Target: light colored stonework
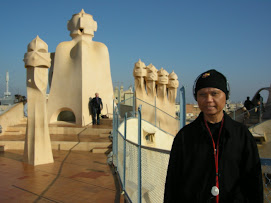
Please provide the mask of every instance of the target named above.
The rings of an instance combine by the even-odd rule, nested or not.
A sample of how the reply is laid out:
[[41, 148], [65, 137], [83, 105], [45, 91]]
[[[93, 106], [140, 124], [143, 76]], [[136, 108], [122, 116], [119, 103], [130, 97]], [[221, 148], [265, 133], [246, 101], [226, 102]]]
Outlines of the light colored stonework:
[[151, 63], [149, 66], [148, 64], [147, 71], [147, 76], [145, 77], [147, 92], [150, 97], [152, 97], [156, 96], [156, 83], [158, 79], [158, 75], [157, 71], [158, 71]]
[[47, 120], [46, 99], [46, 92], [48, 81], [48, 69], [51, 63], [50, 55], [47, 44], [43, 41], [37, 36], [34, 40], [29, 43], [27, 52], [24, 57], [25, 67], [27, 70], [27, 87], [28, 109], [28, 118], [26, 136], [25, 140], [24, 155], [24, 161], [32, 165], [37, 165], [50, 163], [54, 162], [52, 152]]
[[[162, 68], [158, 71], [155, 66], [151, 64], [147, 66], [140, 60], [135, 63], [133, 74], [135, 81], [135, 92], [137, 100], [136, 101], [136, 107], [138, 108], [139, 105], [142, 105], [142, 119], [147, 121], [174, 135], [178, 132], [179, 128], [179, 123], [176, 119], [175, 101], [177, 94], [177, 90], [179, 83], [177, 75], [173, 71], [170, 75], [165, 69]], [[155, 110], [154, 105], [158, 108]]]
[[113, 88], [110, 69], [110, 65], [108, 49], [103, 43], [92, 41], [94, 33], [97, 29], [97, 22], [93, 20], [93, 17], [82, 10], [80, 13], [73, 15], [67, 26], [72, 40], [70, 41], [62, 42], [57, 46], [54, 58], [53, 70], [51, 72], [52, 79], [50, 93], [48, 100], [48, 119], [50, 123], [56, 122], [60, 113], [64, 111], [70, 112], [74, 115], [76, 124], [82, 126], [89, 125], [92, 121], [88, 106], [89, 98], [94, 96], [96, 92], [98, 92], [103, 102], [103, 109], [101, 113], [111, 116], [113, 111]]

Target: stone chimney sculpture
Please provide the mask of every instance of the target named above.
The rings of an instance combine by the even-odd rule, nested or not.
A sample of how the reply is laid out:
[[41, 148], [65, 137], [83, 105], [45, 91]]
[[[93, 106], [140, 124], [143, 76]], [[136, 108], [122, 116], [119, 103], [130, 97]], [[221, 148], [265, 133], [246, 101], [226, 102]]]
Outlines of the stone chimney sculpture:
[[147, 121], [174, 135], [178, 132], [179, 128], [179, 123], [176, 117], [176, 113], [175, 102], [177, 94], [177, 89], [179, 85], [178, 77], [173, 71], [170, 75], [163, 67], [158, 71], [155, 66], [151, 64], [147, 66], [140, 60], [134, 64], [133, 74], [135, 82], [136, 108], [140, 105], [142, 105], [142, 119]]
[[160, 100], [164, 101], [163, 100], [167, 99], [167, 89], [168, 79], [169, 73], [165, 70], [162, 68], [158, 71], [158, 75], [157, 90], [157, 96]]
[[147, 94], [153, 97], [156, 96], [156, 83], [158, 79], [158, 77], [157, 70], [154, 65], [151, 64], [147, 66], [147, 76], [145, 77], [147, 92]]
[[93, 20], [92, 15], [85, 13], [83, 9], [80, 13], [73, 15], [67, 25], [72, 41], [61, 42], [57, 47], [54, 57], [54, 61], [52, 73], [52, 80], [48, 103], [48, 119], [50, 123], [58, 121], [59, 116], [61, 113], [68, 112], [73, 115], [74, 120], [73, 121], [76, 125], [85, 126], [91, 123], [91, 116], [88, 108], [88, 104], [90, 97], [94, 97], [96, 92], [98, 92], [103, 102], [103, 107], [102, 114], [112, 115], [113, 109], [113, 100], [114, 98], [110, 67], [109, 55], [107, 47], [102, 43], [93, 41], [94, 33], [97, 29], [97, 22]]
[[145, 62], [144, 64], [139, 58], [139, 61], [135, 63], [133, 73], [133, 75], [135, 79], [135, 89], [139, 90], [138, 91], [138, 93], [145, 93], [145, 89], [144, 78], [145, 78], [147, 74]]
[[24, 151], [24, 161], [32, 165], [37, 165], [50, 163], [54, 162], [52, 152], [49, 132], [47, 119], [46, 100], [46, 92], [48, 81], [48, 69], [51, 64], [50, 53], [48, 53], [48, 47], [46, 43], [37, 36], [34, 40], [29, 43], [28, 47], [27, 52], [24, 57], [25, 67], [27, 70], [27, 89], [28, 111], [28, 117]]
[[169, 74], [168, 79], [169, 80], [168, 83], [167, 87], [168, 89], [168, 99], [170, 103], [174, 103], [175, 105], [175, 101], [177, 96], [177, 89], [179, 85], [178, 77], [174, 72], [173, 70], [171, 74]]

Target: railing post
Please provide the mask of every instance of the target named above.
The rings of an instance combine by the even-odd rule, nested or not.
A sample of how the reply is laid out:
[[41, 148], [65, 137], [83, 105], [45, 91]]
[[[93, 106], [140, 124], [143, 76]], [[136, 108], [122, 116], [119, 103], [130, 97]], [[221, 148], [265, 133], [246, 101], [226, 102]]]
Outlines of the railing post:
[[133, 117], [136, 117], [135, 113], [136, 109], [136, 98], [135, 93], [135, 89], [133, 86]]
[[119, 118], [117, 110], [116, 111], [116, 136], [115, 140], [116, 144], [115, 142], [116, 150], [116, 160], [117, 164], [116, 167], [118, 171], [118, 125], [119, 127], [118, 118]]
[[[115, 124], [115, 113], [114, 100], [113, 101], [113, 156], [115, 156], [115, 150], [116, 152], [115, 143], [115, 133], [116, 129]], [[114, 160], [113, 161], [114, 163]]]
[[120, 104], [121, 99], [120, 98], [121, 94], [120, 96], [120, 87], [118, 87], [118, 104]]
[[186, 106], [185, 93], [185, 89], [183, 85], [180, 89], [180, 129], [185, 126], [186, 122]]
[[126, 141], [127, 125], [127, 112], [125, 113], [124, 122], [124, 147], [123, 145], [124, 149], [123, 156], [124, 156], [123, 158], [124, 162], [123, 160], [123, 167], [124, 165], [123, 170], [123, 189], [125, 192], [125, 188], [126, 172]]
[[142, 193], [141, 195], [142, 184], [141, 179], [142, 181], [141, 172], [141, 110], [142, 106], [141, 104], [138, 108], [138, 203], [141, 203], [141, 199]]

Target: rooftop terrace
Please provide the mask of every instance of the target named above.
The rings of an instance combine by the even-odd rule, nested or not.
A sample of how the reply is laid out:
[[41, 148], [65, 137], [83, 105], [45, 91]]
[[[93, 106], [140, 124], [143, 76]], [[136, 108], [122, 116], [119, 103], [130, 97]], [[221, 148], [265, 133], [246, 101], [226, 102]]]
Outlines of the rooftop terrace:
[[29, 165], [22, 162], [23, 158], [23, 150], [7, 150], [4, 152], [0, 152], [0, 178], [1, 182], [0, 187], [0, 202], [53, 202], [90, 202], [100, 203], [111, 202], [124, 202], [123, 196], [120, 196], [120, 189], [117, 178], [114, 174], [114, 170], [107, 164], [107, 155], [100, 153], [94, 153], [83, 151], [71, 151], [53, 150], [54, 162], [55, 163], [36, 166]]

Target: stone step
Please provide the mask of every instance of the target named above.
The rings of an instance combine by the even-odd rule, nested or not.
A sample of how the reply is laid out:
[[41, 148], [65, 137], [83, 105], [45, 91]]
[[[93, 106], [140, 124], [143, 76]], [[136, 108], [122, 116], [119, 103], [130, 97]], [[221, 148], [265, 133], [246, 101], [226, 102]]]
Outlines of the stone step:
[[96, 147], [92, 149], [92, 153], [104, 153], [108, 154], [112, 149], [110, 148], [100, 147]]
[[79, 135], [73, 134], [75, 135], [59, 134], [52, 134], [50, 135], [51, 141], [70, 141], [87, 142], [110, 142], [110, 139], [107, 137], [101, 137], [98, 135]]
[[108, 119], [104, 118], [106, 119], [100, 119], [101, 124], [104, 125], [112, 126], [113, 124], [113, 120], [112, 119]]
[[[50, 136], [50, 140], [52, 141], [56, 141], [73, 142], [110, 142], [112, 141], [108, 138], [110, 137], [101, 137], [98, 135], [79, 135], [73, 134], [75, 135], [57, 134], [51, 134]], [[0, 136], [0, 141], [24, 141], [25, 139], [25, 134], [20, 134], [18, 135], [4, 135]]]
[[10, 130], [6, 131], [3, 133], [2, 132], [2, 136], [14, 136], [18, 135], [25, 134], [25, 132], [19, 131], [8, 131]]
[[23, 125], [19, 124], [21, 125], [9, 126], [7, 127], [6, 131], [20, 131], [21, 133], [25, 133], [26, 131], [26, 125]]
[[[100, 123], [103, 125], [105, 125], [112, 126], [113, 122], [113, 120], [109, 118], [103, 118], [105, 119], [100, 119]], [[21, 119], [19, 124], [25, 124], [26, 126], [27, 122], [27, 117], [25, 117]]]
[[20, 131], [25, 132], [26, 130], [26, 126], [19, 125], [16, 125], [12, 126], [8, 126], [6, 131]]
[[[50, 125], [49, 128], [49, 133], [52, 134], [70, 134], [91, 135], [110, 134], [110, 133], [112, 130], [112, 128], [110, 128], [107, 126], [105, 126], [105, 127], [101, 125], [97, 126], [79, 127], [69, 127], [53, 125]], [[24, 134], [26, 133], [26, 125], [20, 124], [19, 125], [11, 126], [7, 127], [6, 133], [7, 132], [14, 132], [16, 133], [14, 134], [18, 134], [17, 132], [21, 132], [19, 134]], [[13, 133], [7, 133], [10, 135]]]
[[112, 144], [111, 142], [69, 142], [57, 141], [53, 141], [51, 142], [52, 146], [52, 149], [65, 150], [90, 151], [92, 152], [94, 148], [105, 148], [109, 149]]
[[[110, 152], [110, 146], [111, 148], [112, 144], [111, 142], [81, 142], [63, 141], [51, 141], [51, 145], [52, 149], [59, 150], [65, 150], [84, 151], [91, 151], [95, 148], [107, 148]], [[25, 149], [24, 148], [24, 141], [0, 141], [0, 146], [4, 146], [4, 149], [21, 150]]]
[[19, 134], [21, 135], [4, 135], [0, 136], [0, 141], [24, 141], [25, 139], [25, 135]]
[[[95, 147], [94, 153], [104, 153], [107, 151], [110, 151], [110, 147], [112, 146], [112, 141], [108, 138], [112, 130], [112, 125], [110, 119], [102, 119], [101, 125], [90, 125], [82, 127], [81, 126], [77, 126], [73, 123], [63, 122], [59, 122], [49, 125], [49, 130], [51, 142], [52, 149], [63, 150], [93, 151]], [[0, 136], [0, 145], [5, 146], [4, 149], [24, 150], [24, 146], [26, 130], [27, 122], [27, 118], [23, 118], [20, 124], [8, 127], [6, 133]], [[103, 148], [103, 152], [101, 152]]]
[[27, 117], [25, 117], [20, 120], [20, 124], [27, 124]]
[[4, 145], [5, 146], [4, 148], [5, 150], [9, 149], [16, 150], [23, 150], [24, 148], [24, 141], [0, 141], [0, 145]]
[[50, 126], [49, 130], [50, 134], [71, 134], [88, 135], [98, 135], [102, 133], [109, 133], [113, 130], [109, 128], [98, 128], [90, 127], [86, 128], [80, 127], [81, 128], [64, 127], [56, 127]]
[[105, 138], [110, 138], [108, 137], [112, 134], [110, 133], [103, 133], [99, 134], [99, 136]]

